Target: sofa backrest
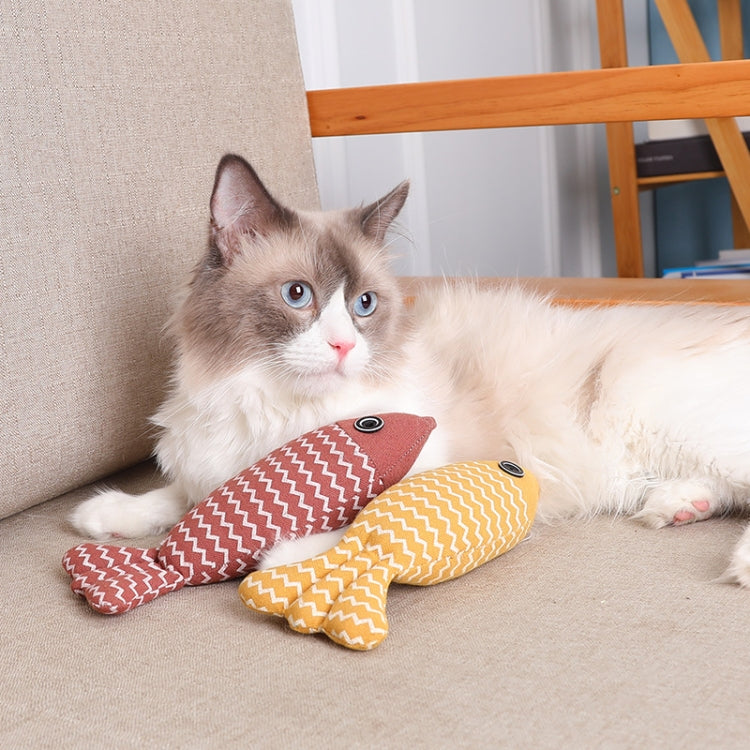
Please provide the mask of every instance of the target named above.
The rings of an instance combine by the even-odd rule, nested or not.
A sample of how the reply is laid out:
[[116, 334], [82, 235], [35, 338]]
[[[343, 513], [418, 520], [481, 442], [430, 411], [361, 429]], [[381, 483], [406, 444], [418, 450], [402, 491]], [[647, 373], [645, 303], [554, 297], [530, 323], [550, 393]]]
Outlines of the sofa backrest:
[[208, 207], [216, 163], [224, 152], [235, 151], [248, 158], [278, 197], [302, 208], [318, 205], [306, 107], [290, 2], [283, 0], [192, 0], [91, 3], [72, 3], [61, 0], [0, 1], [0, 518], [146, 458], [153, 444], [148, 419], [163, 397], [171, 353], [161, 333], [179, 288], [206, 247]]

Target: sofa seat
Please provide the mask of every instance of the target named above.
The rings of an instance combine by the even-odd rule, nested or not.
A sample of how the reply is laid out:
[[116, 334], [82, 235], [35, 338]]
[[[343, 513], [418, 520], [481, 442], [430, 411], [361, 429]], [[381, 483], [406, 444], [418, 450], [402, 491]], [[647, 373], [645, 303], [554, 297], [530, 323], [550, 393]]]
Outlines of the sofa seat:
[[[84, 488], [2, 520], [0, 524], [0, 599], [4, 607], [0, 653], [3, 720], [0, 724], [0, 746], [7, 748], [143, 748], [356, 748], [531, 747], [535, 748], [746, 747], [746, 683], [750, 668], [746, 631], [750, 616], [749, 592], [716, 581], [742, 528], [742, 519], [731, 518], [654, 531], [626, 519], [598, 518], [589, 522], [534, 528], [530, 538], [510, 552], [455, 581], [424, 588], [394, 585], [387, 599], [391, 633], [375, 651], [351, 652], [322, 637], [291, 632], [285, 621], [248, 611], [239, 600], [236, 581], [179, 590], [120, 616], [99, 615], [72, 592], [59, 560], [81, 538], [65, 523], [68, 512], [93, 489]], [[148, 462], [112, 478], [108, 483], [139, 493], [160, 480]], [[141, 547], [159, 543], [151, 538], [137, 541]]]

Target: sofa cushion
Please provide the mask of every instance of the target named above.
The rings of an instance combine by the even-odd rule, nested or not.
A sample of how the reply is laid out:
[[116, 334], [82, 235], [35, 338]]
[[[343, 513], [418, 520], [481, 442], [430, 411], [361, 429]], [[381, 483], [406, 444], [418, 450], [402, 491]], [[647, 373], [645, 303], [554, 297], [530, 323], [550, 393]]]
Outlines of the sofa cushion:
[[[405, 748], [747, 748], [747, 651], [750, 592], [710, 582], [721, 573], [743, 524], [736, 518], [716, 519], [684, 527], [650, 530], [632, 521], [603, 518], [551, 527], [534, 526], [530, 540], [457, 580], [426, 587], [393, 585], [388, 596], [389, 636], [370, 653], [351, 652], [323, 637], [296, 634], [281, 620], [247, 610], [238, 597], [239, 580], [186, 588], [118, 616], [100, 615], [72, 592], [60, 559], [81, 538], [61, 521], [90, 489], [83, 489], [0, 522], [0, 599], [4, 606], [0, 638], [0, 687], [3, 697], [1, 748], [215, 748], [330, 749]], [[153, 467], [129, 468], [112, 482], [130, 493], [153, 487]], [[140, 546], [156, 545], [158, 536], [137, 541]]]
[[202, 252], [207, 235], [208, 205], [216, 164], [223, 152], [236, 151], [250, 159], [278, 197], [303, 208], [317, 205], [305, 99], [290, 3], [283, 0], [244, 3], [237, 0], [76, 4], [36, 0], [20, 3], [3, 0], [0, 28], [0, 363], [0, 518], [142, 459], [151, 449], [153, 437], [147, 420], [163, 396], [170, 352], [161, 334], [176, 291]]

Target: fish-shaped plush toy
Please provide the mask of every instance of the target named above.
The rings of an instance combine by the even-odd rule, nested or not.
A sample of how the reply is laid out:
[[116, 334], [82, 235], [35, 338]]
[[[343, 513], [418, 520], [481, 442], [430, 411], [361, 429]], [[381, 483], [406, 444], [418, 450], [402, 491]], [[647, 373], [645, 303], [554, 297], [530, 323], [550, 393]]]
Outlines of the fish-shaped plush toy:
[[337, 643], [353, 649], [370, 650], [387, 636], [386, 597], [390, 582], [427, 586], [455, 578], [507, 551], [526, 537], [535, 515], [539, 491], [535, 477], [510, 461], [480, 461], [454, 464], [410, 477], [392, 486], [363, 509], [337, 545], [328, 552], [303, 562], [250, 573], [240, 584], [240, 597], [250, 609], [285, 617], [292, 629], [304, 633], [322, 632]]
[[432, 418], [400, 413], [390, 413], [337, 422], [304, 435], [288, 443], [222, 485], [187, 514], [171, 531], [160, 547], [147, 549], [90, 543], [79, 544], [64, 555], [63, 566], [72, 577], [71, 590], [85, 597], [94, 609], [106, 614], [119, 614], [164, 594], [188, 586], [223, 581], [241, 576], [256, 568], [262, 552], [280, 540], [337, 529], [351, 522], [359, 510], [374, 497], [407, 474], [436, 424]]

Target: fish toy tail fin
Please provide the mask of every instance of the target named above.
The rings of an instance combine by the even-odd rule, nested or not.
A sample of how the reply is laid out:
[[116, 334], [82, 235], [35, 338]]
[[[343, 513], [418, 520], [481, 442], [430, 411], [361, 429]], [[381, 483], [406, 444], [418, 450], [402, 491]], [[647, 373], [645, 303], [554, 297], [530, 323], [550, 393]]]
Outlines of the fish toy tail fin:
[[388, 634], [388, 622], [386, 612], [386, 597], [389, 586], [394, 576], [394, 572], [383, 564], [375, 564], [360, 575], [345, 589], [333, 603], [319, 629], [335, 642], [351, 649], [360, 650], [370, 650], [377, 646]]
[[186, 582], [184, 576], [177, 571], [166, 569], [157, 560], [158, 549], [154, 548], [149, 549], [85, 543], [69, 550], [62, 559], [63, 566], [72, 578], [71, 591], [84, 597], [92, 608], [104, 614], [120, 614], [152, 600], [163, 594], [182, 588]]
[[291, 628], [302, 633], [324, 633], [335, 642], [360, 650], [370, 650], [386, 637], [388, 628], [385, 606], [388, 587], [396, 572], [383, 562], [378, 551], [363, 551], [361, 541], [356, 538], [345, 540], [327, 553], [303, 562], [250, 573], [243, 581], [239, 590], [241, 600], [251, 609], [286, 618]]

